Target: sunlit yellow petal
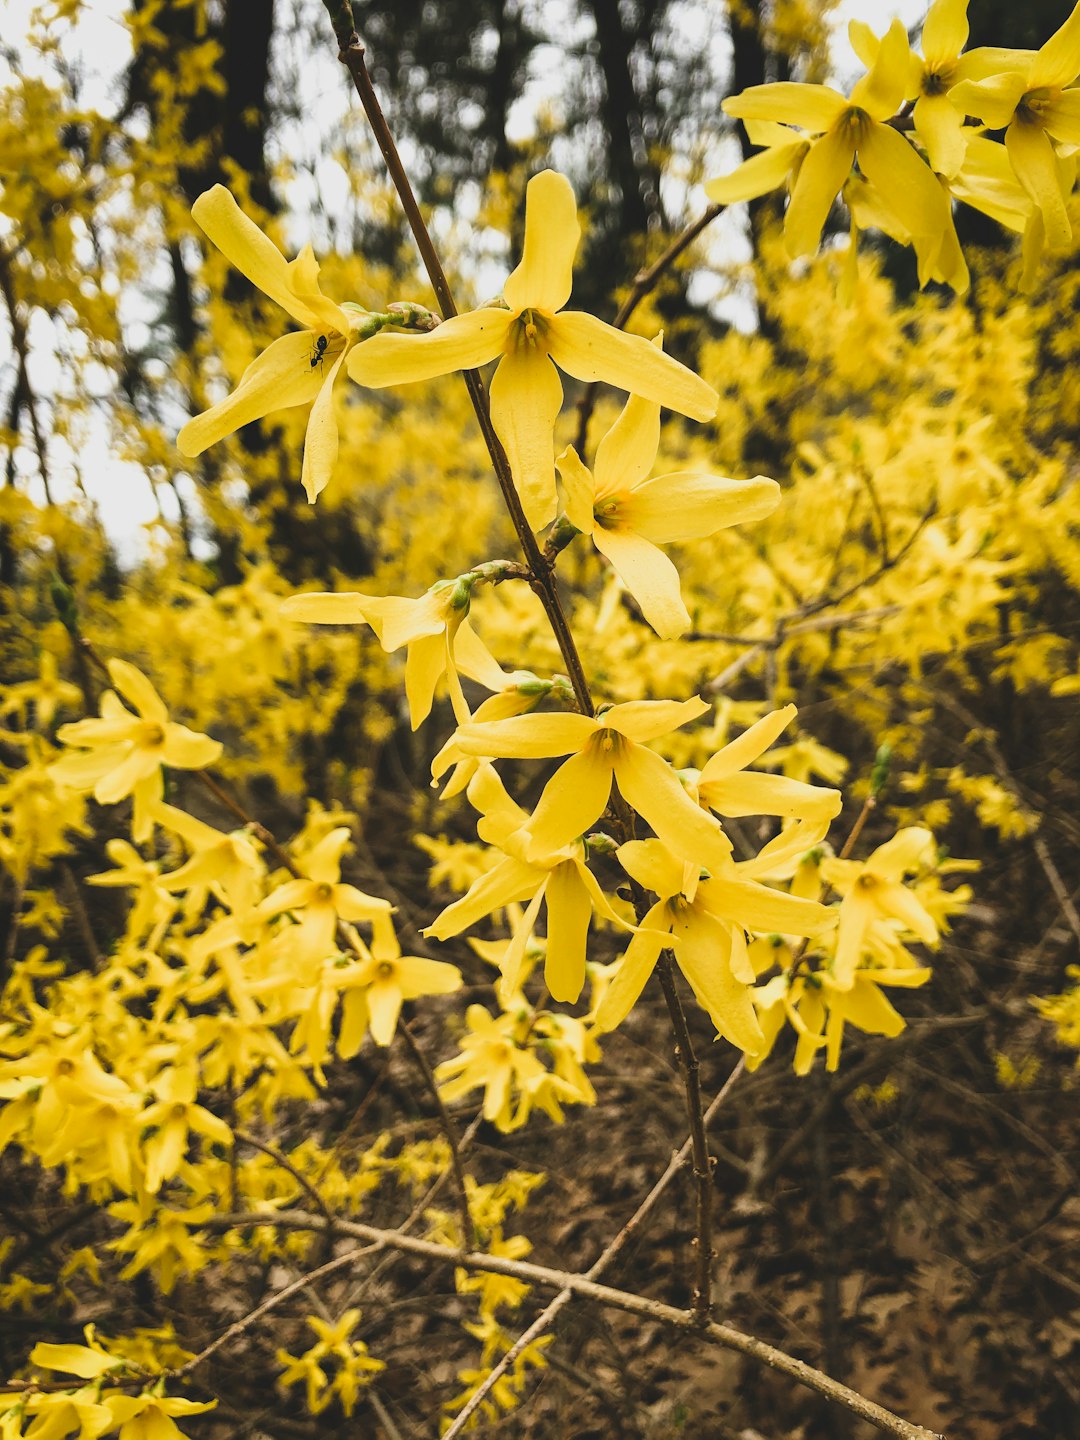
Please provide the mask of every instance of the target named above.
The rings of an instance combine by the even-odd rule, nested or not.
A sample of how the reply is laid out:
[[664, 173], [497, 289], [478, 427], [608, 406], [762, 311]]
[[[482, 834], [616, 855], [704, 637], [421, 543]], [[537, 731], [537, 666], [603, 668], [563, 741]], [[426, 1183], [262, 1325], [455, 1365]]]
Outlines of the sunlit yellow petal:
[[569, 1003], [577, 1001], [584, 983], [587, 935], [593, 907], [573, 861], [566, 860], [553, 869], [548, 880], [546, 892], [547, 924], [547, 940], [545, 970], [545, 982], [554, 1000]]
[[812, 785], [783, 776], [743, 772], [709, 784], [699, 782], [699, 793], [702, 801], [719, 814], [735, 818], [757, 815], [768, 815], [809, 820], [835, 816], [841, 807], [842, 798], [839, 791]]
[[162, 725], [168, 720], [167, 708], [146, 676], [133, 665], [115, 656], [108, 663], [109, 675], [116, 689], [146, 721]]
[[802, 935], [815, 934], [828, 927], [832, 920], [831, 912], [822, 905], [755, 882], [717, 876], [702, 882], [699, 891], [700, 903], [712, 913], [726, 920], [762, 934], [772, 933]]
[[626, 1017], [639, 997], [655, 966], [665, 942], [655, 932], [668, 928], [670, 920], [667, 902], [662, 900], [649, 910], [642, 923], [642, 929], [633, 936], [594, 1016], [595, 1027], [601, 1031], [613, 1031]]
[[184, 456], [193, 458], [230, 433], [277, 410], [310, 403], [317, 397], [324, 378], [311, 363], [311, 332], [285, 334], [266, 348], [248, 367], [239, 385], [226, 399], [185, 423], [177, 437], [177, 447]]
[[313, 504], [329, 481], [337, 461], [339, 446], [338, 428], [334, 408], [334, 385], [345, 357], [344, 350], [333, 362], [327, 371], [321, 387], [312, 407], [305, 436], [301, 480], [309, 501]]
[[807, 141], [796, 138], [790, 143], [773, 146], [749, 158], [730, 174], [708, 181], [704, 187], [708, 199], [717, 204], [731, 204], [755, 198], [779, 188], [785, 184], [798, 158], [807, 146]]
[[631, 701], [616, 705], [604, 712], [600, 722], [639, 744], [664, 736], [707, 713], [710, 707], [701, 697], [694, 696], [684, 701]]
[[706, 1010], [719, 1033], [740, 1049], [752, 1054], [763, 1048], [764, 1039], [750, 995], [749, 987], [734, 977], [730, 964], [731, 930], [710, 916], [695, 908], [675, 913], [672, 929], [674, 936], [681, 941], [675, 952], [678, 965], [691, 985], [699, 1004]]
[[678, 859], [658, 840], [626, 842], [618, 848], [619, 862], [631, 877], [646, 889], [653, 892], [663, 899], [679, 894], [683, 889], [684, 863]]
[[731, 525], [755, 522], [768, 516], [780, 504], [781, 490], [774, 480], [761, 476], [740, 480], [704, 474], [674, 472], [647, 480], [637, 486], [619, 510], [622, 524], [657, 544], [708, 537]]
[[910, 48], [904, 23], [896, 17], [881, 41], [871, 69], [854, 87], [849, 102], [864, 111], [874, 120], [883, 121], [899, 111], [907, 92], [910, 73]]
[[288, 263], [278, 248], [239, 207], [230, 192], [221, 185], [216, 185], [197, 198], [192, 207], [192, 216], [217, 248], [221, 251], [235, 268], [303, 325], [310, 327], [320, 321], [296, 295], [290, 283]]
[[844, 899], [841, 905], [832, 975], [833, 982], [839, 989], [849, 990], [854, 982], [855, 973], [862, 956], [866, 931], [878, 913], [868, 891], [856, 884]]
[[422, 957], [404, 956], [398, 963], [398, 977], [403, 996], [408, 1001], [422, 996], [453, 993], [461, 988], [462, 980], [461, 973], [456, 966]]
[[432, 707], [436, 685], [447, 669], [447, 639], [444, 632], [431, 636], [426, 636], [411, 642], [408, 647], [405, 678], [405, 688], [409, 706], [412, 730], [416, 730], [427, 719]]
[[700, 782], [705, 783], [723, 779], [741, 770], [758, 758], [770, 747], [796, 716], [798, 708], [791, 703], [759, 719], [739, 736], [713, 755], [703, 768], [700, 775]]
[[1043, 103], [1040, 114], [1045, 129], [1056, 139], [1066, 144], [1080, 146], [1080, 88], [1065, 91], [1061, 94]]
[[557, 508], [553, 438], [554, 427], [563, 399], [562, 385], [554, 365], [543, 349], [528, 343], [518, 343], [504, 354], [492, 378], [490, 389], [491, 419], [506, 452], [526, 517], [534, 530], [539, 530], [553, 519]]
[[1059, 28], [1041, 47], [1033, 60], [1028, 77], [1028, 85], [1030, 89], [1045, 87], [1063, 87], [1071, 84], [1080, 74], [1080, 4], [1076, 4], [1069, 16]]
[[846, 124], [823, 135], [809, 150], [800, 169], [785, 216], [784, 228], [786, 249], [793, 258], [813, 253], [817, 248], [826, 219], [833, 202], [850, 173], [855, 150], [854, 132]]
[[474, 723], [459, 727], [455, 742], [464, 753], [489, 758], [510, 758], [533, 759], [565, 755], [583, 749], [597, 729], [597, 722], [580, 714], [530, 715], [479, 724]]
[[476, 368], [496, 358], [506, 347], [513, 316], [501, 308], [487, 307], [459, 315], [440, 324], [435, 330], [422, 334], [380, 333], [352, 347], [346, 363], [351, 379], [370, 388], [380, 388], [426, 380], [458, 370]]
[[594, 527], [594, 498], [595, 488], [593, 475], [581, 460], [574, 448], [570, 445], [557, 457], [556, 464], [562, 483], [565, 499], [566, 515], [572, 525], [583, 534], [592, 534]]
[[630, 489], [645, 479], [654, 462], [660, 439], [660, 404], [632, 394], [616, 420], [598, 444], [595, 458], [596, 492], [597, 501]]
[[964, 80], [953, 86], [949, 93], [952, 102], [962, 113], [975, 116], [993, 129], [1002, 129], [1011, 122], [1021, 97], [1028, 88], [1026, 75], [1014, 70], [992, 76], [980, 81]]
[[848, 101], [831, 87], [791, 82], [780, 82], [750, 87], [739, 94], [724, 101], [722, 108], [728, 114], [743, 119], [764, 119], [796, 125], [812, 132], [820, 133], [828, 130], [848, 106]]
[[100, 805], [117, 803], [131, 793], [136, 784], [158, 770], [161, 757], [142, 748], [133, 748], [117, 767], [99, 779], [94, 788], [94, 797]]
[[443, 940], [460, 932], [496, 910], [515, 902], [531, 898], [545, 878], [542, 870], [518, 860], [508, 857], [499, 862], [492, 870], [479, 877], [462, 897], [445, 908], [425, 930], [424, 934]]
[[563, 311], [551, 319], [548, 330], [548, 342], [552, 359], [563, 371], [584, 382], [602, 381], [700, 421], [711, 420], [719, 400], [716, 391], [692, 371], [642, 337], [627, 334], [584, 312]]
[[513, 312], [533, 307], [549, 312], [558, 311], [566, 304], [571, 295], [573, 262], [581, 234], [573, 189], [565, 176], [549, 169], [540, 172], [529, 181], [526, 192], [525, 237], [521, 262], [508, 278], [502, 295]]
[[946, 196], [933, 173], [903, 136], [890, 126], [874, 124], [864, 128], [859, 144], [859, 162], [868, 179], [887, 197], [889, 207], [913, 236], [941, 236], [947, 221], [948, 213]]
[[182, 769], [201, 769], [216, 762], [220, 758], [223, 748], [221, 743], [205, 735], [193, 731], [172, 721], [166, 728], [165, 742], [162, 748], [162, 759], [165, 764]]
[[530, 860], [539, 861], [555, 853], [588, 831], [600, 817], [607, 805], [611, 789], [612, 765], [590, 747], [585, 752], [570, 757], [547, 783], [528, 826], [529, 841], [526, 854]]
[[399, 987], [394, 983], [376, 982], [367, 990], [367, 1001], [369, 1012], [369, 1025], [372, 1038], [380, 1047], [388, 1046], [392, 1041], [400, 1013], [403, 997]]
[[662, 639], [676, 638], [690, 628], [691, 620], [681, 596], [679, 573], [672, 561], [654, 545], [631, 530], [597, 527], [592, 535], [597, 549], [611, 562], [626, 588], [638, 603], [646, 620]]
[[318, 281], [320, 268], [311, 245], [307, 244], [287, 267], [287, 282], [297, 308], [307, 312], [312, 318], [308, 325], [315, 331], [333, 332], [344, 337], [349, 332], [349, 316], [334, 302], [322, 294]]
[[915, 131], [926, 148], [931, 168], [939, 173], [949, 177], [953, 176], [963, 164], [966, 148], [962, 114], [944, 94], [919, 96], [914, 109]]
[[956, 59], [967, 43], [969, 32], [969, 26], [967, 16], [968, 0], [934, 0], [924, 22], [921, 39], [923, 55], [932, 68]]
[[628, 746], [616, 761], [616, 778], [623, 796], [654, 830], [656, 834], [675, 855], [698, 866], [715, 871], [723, 867], [730, 857], [731, 845], [718, 824], [689, 797], [671, 768], [660, 756], [640, 745]]

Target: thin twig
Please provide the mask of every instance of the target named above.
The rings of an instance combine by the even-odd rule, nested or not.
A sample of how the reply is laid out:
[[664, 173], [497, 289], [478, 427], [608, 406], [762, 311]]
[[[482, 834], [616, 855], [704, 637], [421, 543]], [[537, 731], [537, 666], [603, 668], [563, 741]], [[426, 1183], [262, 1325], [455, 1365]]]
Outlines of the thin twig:
[[[933, 1432], [909, 1422], [782, 1350], [726, 1324], [702, 1322], [694, 1310], [682, 1310], [655, 1299], [603, 1285], [581, 1275], [482, 1253], [463, 1253], [447, 1246], [352, 1221], [336, 1221], [339, 1232], [379, 1248], [388, 1248], [412, 1254], [438, 1264], [458, 1265], [470, 1270], [504, 1275], [540, 1287], [560, 1291], [568, 1288], [575, 1296], [650, 1319], [744, 1355], [806, 1386], [900, 1440], [943, 1440]], [[272, 1225], [285, 1229], [320, 1231], [326, 1227], [322, 1216], [295, 1211], [217, 1216], [206, 1222], [204, 1229], [212, 1230]]]
[[333, 1217], [325, 1201], [315, 1185], [296, 1168], [284, 1153], [275, 1146], [258, 1138], [249, 1132], [234, 1128], [233, 1133], [236, 1140], [266, 1155], [295, 1180], [316, 1206], [329, 1225], [334, 1225]]
[[441, 1127], [448, 1142], [451, 1156], [451, 1164], [456, 1178], [459, 1217], [462, 1228], [462, 1246], [471, 1248], [477, 1245], [477, 1236], [469, 1204], [465, 1172], [457, 1129], [443, 1099], [433, 1072], [427, 1058], [408, 1024], [403, 1021], [398, 1029], [423, 1076], [427, 1087], [434, 1099], [438, 1112]]

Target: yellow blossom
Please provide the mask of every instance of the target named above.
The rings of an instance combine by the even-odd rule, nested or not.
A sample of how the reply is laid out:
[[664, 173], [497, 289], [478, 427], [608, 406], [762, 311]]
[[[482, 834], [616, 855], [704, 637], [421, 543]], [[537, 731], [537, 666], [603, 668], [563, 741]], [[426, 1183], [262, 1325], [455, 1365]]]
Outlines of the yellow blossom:
[[382, 387], [429, 379], [455, 370], [475, 368], [500, 358], [490, 389], [492, 421], [506, 451], [529, 523], [539, 530], [555, 516], [556, 502], [552, 433], [564, 397], [557, 368], [584, 382], [603, 381], [702, 421], [713, 418], [718, 396], [709, 385], [673, 359], [653, 349], [643, 338], [625, 333], [584, 312], [564, 310], [572, 289], [572, 267], [580, 236], [574, 193], [566, 177], [547, 169], [531, 179], [527, 188], [523, 259], [506, 281], [503, 296], [507, 309], [491, 306], [451, 318], [428, 334], [413, 336], [382, 333], [355, 349], [348, 359], [349, 374], [366, 387]]

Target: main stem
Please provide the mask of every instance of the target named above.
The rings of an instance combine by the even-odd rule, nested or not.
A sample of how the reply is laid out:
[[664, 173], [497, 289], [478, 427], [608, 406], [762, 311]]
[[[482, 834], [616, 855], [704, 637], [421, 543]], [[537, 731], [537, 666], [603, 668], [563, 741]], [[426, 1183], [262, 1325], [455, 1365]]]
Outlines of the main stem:
[[[559, 598], [553, 567], [541, 549], [526, 518], [504, 450], [491, 420], [487, 393], [478, 370], [461, 372], [509, 514], [529, 569], [532, 587], [541, 601], [557, 642], [581, 713], [592, 716], [595, 709], [581, 659]], [[348, 69], [406, 215], [444, 320], [458, 313], [448, 282], [366, 67], [365, 50], [355, 30], [348, 0], [324, 0], [339, 44], [339, 58]]]

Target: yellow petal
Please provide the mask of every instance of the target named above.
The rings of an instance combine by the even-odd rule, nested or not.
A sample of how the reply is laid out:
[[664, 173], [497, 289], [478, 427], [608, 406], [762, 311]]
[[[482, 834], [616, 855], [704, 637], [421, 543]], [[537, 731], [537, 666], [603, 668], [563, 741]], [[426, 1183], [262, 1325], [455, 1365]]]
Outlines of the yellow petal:
[[752, 87], [724, 101], [722, 108], [728, 114], [738, 118], [771, 120], [799, 126], [809, 131], [819, 133], [827, 131], [848, 107], [848, 101], [831, 87], [791, 82], [781, 82]]
[[1058, 96], [1044, 103], [1041, 109], [1041, 116], [1044, 127], [1054, 138], [1066, 144], [1080, 146], [1080, 89], [1065, 90]]
[[700, 421], [712, 420], [718, 403], [717, 392], [700, 377], [642, 337], [627, 334], [584, 312], [564, 311], [549, 320], [548, 341], [551, 357], [562, 370], [583, 382], [602, 381]]
[[34, 1347], [29, 1358], [31, 1364], [44, 1369], [58, 1371], [88, 1379], [101, 1375], [124, 1364], [122, 1359], [80, 1345], [39, 1342]]
[[185, 769], [201, 769], [215, 763], [224, 749], [221, 743], [203, 734], [195, 732], [180, 724], [171, 721], [166, 727], [165, 742], [162, 748], [162, 761], [169, 766]]
[[858, 981], [850, 992], [837, 994], [830, 997], [830, 1008], [839, 1012], [842, 1017], [867, 1033], [894, 1036], [902, 1032], [906, 1023], [879, 988], [868, 980]]
[[385, 982], [376, 982], [367, 990], [367, 1000], [369, 1012], [369, 1026], [372, 1037], [379, 1046], [386, 1047], [391, 1043], [395, 1032], [403, 998], [401, 990], [396, 984]]
[[621, 507], [620, 516], [622, 523], [656, 544], [708, 537], [731, 525], [755, 522], [768, 516], [780, 504], [781, 490], [774, 480], [761, 476], [746, 480], [738, 480], [704, 474], [674, 472], [647, 480], [637, 486]]
[[422, 996], [453, 993], [462, 987], [462, 974], [456, 966], [422, 957], [405, 956], [398, 963], [398, 977], [404, 1000], [411, 1000]]
[[1080, 74], [1080, 4], [1076, 4], [1070, 15], [1054, 34], [1046, 41], [1036, 54], [1028, 75], [1028, 89], [1045, 87], [1063, 87], [1071, 84]]
[[701, 883], [699, 893], [701, 904], [712, 913], [745, 929], [765, 934], [771, 933], [805, 935], [816, 934], [831, 923], [831, 912], [822, 905], [755, 882], [715, 876]]
[[764, 815], [812, 820], [824, 817], [833, 818], [841, 808], [842, 798], [839, 791], [812, 785], [783, 776], [741, 772], [711, 783], [699, 781], [698, 789], [701, 800], [719, 814], [735, 818]]
[[414, 731], [427, 719], [432, 707], [435, 689], [439, 680], [447, 671], [447, 638], [444, 632], [411, 641], [408, 646], [405, 679], [405, 688], [410, 711], [411, 727]]
[[646, 620], [662, 639], [673, 639], [690, 628], [691, 620], [681, 596], [679, 573], [672, 561], [654, 545], [631, 530], [607, 529], [597, 526], [592, 537], [597, 550], [608, 558], [628, 590], [640, 607]]
[[514, 317], [502, 308], [487, 307], [445, 320], [433, 331], [422, 334], [380, 333], [352, 347], [346, 363], [351, 379], [369, 388], [380, 388], [426, 380], [459, 370], [476, 368], [496, 358], [505, 348]]
[[457, 627], [453, 640], [453, 654], [457, 670], [491, 691], [499, 692], [513, 682], [513, 676], [503, 671], [494, 657], [472, 627], [466, 618]]
[[177, 436], [177, 447], [184, 456], [193, 458], [230, 433], [274, 411], [313, 402], [323, 383], [323, 376], [311, 363], [311, 332], [285, 334], [270, 345], [249, 365], [236, 389], [224, 400], [186, 423]]
[[489, 758], [538, 759], [570, 754], [584, 748], [598, 728], [597, 722], [579, 714], [529, 715], [478, 724], [474, 723], [459, 727], [455, 742], [464, 753]]
[[563, 394], [562, 385], [552, 361], [542, 348], [521, 342], [506, 352], [498, 365], [490, 385], [491, 419], [506, 452], [526, 517], [534, 530], [540, 530], [553, 519], [557, 509], [553, 441], [554, 426], [562, 404]]
[[926, 945], [935, 945], [938, 938], [938, 926], [912, 891], [898, 882], [876, 887], [874, 894], [879, 910], [900, 921]]
[[882, 121], [897, 113], [904, 101], [910, 73], [910, 48], [904, 23], [896, 17], [879, 45], [872, 69], [853, 87], [849, 103], [863, 110], [874, 120]]
[[573, 860], [566, 860], [551, 871], [546, 888], [547, 934], [545, 981], [553, 999], [560, 1002], [574, 1003], [578, 998], [584, 985], [587, 937], [592, 911], [592, 905]]
[[662, 737], [707, 713], [710, 707], [701, 697], [695, 696], [683, 701], [631, 701], [613, 706], [602, 715], [600, 723], [617, 731], [634, 742], [642, 743]]
[[671, 855], [670, 851], [658, 840], [626, 842], [617, 849], [619, 862], [629, 875], [646, 889], [655, 893], [663, 900], [682, 893], [685, 864]]
[[138, 782], [145, 779], [159, 769], [160, 761], [157, 755], [140, 748], [133, 748], [117, 767], [98, 780], [93, 791], [95, 800], [100, 804], [114, 804], [129, 795]]
[[132, 706], [144, 720], [164, 726], [168, 719], [167, 708], [146, 676], [129, 662], [114, 657], [108, 661], [109, 675], [116, 689]]
[[902, 828], [889, 840], [877, 848], [868, 859], [866, 867], [879, 877], [891, 881], [899, 881], [905, 874], [914, 872], [933, 862], [936, 856], [936, 846], [932, 832], [924, 827], [912, 826]]
[[701, 771], [699, 784], [720, 780], [741, 770], [758, 758], [770, 747], [796, 716], [798, 710], [794, 704], [788, 704], [757, 721], [742, 734], [714, 754]]
[[349, 316], [334, 302], [322, 294], [318, 281], [319, 267], [311, 245], [307, 244], [287, 267], [287, 281], [296, 305], [311, 315], [315, 323], [309, 327], [317, 331], [329, 331], [341, 336], [348, 335], [350, 326]]
[[723, 867], [730, 858], [731, 845], [717, 822], [710, 817], [689, 797], [671, 768], [660, 756], [640, 745], [631, 745], [616, 760], [615, 771], [620, 790], [626, 800], [647, 822], [664, 843], [675, 855], [700, 867], [715, 871]]
[[852, 18], [848, 25], [848, 40], [859, 61], [869, 70], [873, 65], [881, 44], [881, 39], [866, 21]]
[[914, 120], [916, 132], [926, 148], [931, 168], [935, 171], [948, 177], [954, 176], [963, 164], [966, 148], [962, 114], [944, 94], [919, 96], [914, 109]]
[[480, 876], [463, 896], [444, 909], [424, 932], [442, 941], [459, 933], [494, 911], [512, 903], [531, 898], [546, 878], [543, 870], [507, 856], [490, 871]]
[[850, 990], [863, 953], [864, 941], [867, 929], [878, 913], [867, 891], [856, 883], [841, 903], [835, 954], [832, 971], [832, 980], [836, 987], [843, 990]]
[[565, 497], [566, 515], [572, 525], [583, 534], [590, 535], [594, 529], [594, 497], [595, 489], [593, 475], [581, 460], [574, 448], [570, 445], [556, 459], [556, 465], [561, 478]]
[[581, 235], [574, 192], [565, 176], [547, 168], [529, 180], [526, 192], [525, 233], [522, 259], [505, 284], [503, 296], [513, 312], [535, 307], [548, 313], [558, 311], [566, 304], [571, 295], [573, 262]]
[[510, 943], [504, 951], [500, 965], [502, 976], [501, 994], [513, 993], [519, 985], [528, 943], [532, 936], [539, 914], [541, 903], [545, 895], [549, 874], [545, 873], [539, 882], [536, 891], [521, 918], [514, 928]]
[[339, 446], [338, 428], [334, 408], [334, 385], [346, 354], [343, 350], [329, 367], [311, 410], [305, 437], [301, 480], [309, 501], [313, 504], [329, 481], [337, 461]]
[[681, 941], [675, 952], [678, 965], [689, 982], [700, 1005], [707, 1011], [718, 1032], [736, 1046], [749, 1053], [756, 1053], [764, 1046], [764, 1038], [751, 999], [749, 987], [735, 978], [731, 969], [731, 931], [714, 918], [694, 908], [677, 914], [672, 928], [674, 936]]
[[230, 192], [221, 185], [216, 185], [197, 198], [192, 207], [192, 215], [208, 237], [238, 271], [303, 325], [313, 328], [322, 322], [295, 293], [290, 283], [289, 266], [279, 249], [239, 207]]
[[969, 32], [969, 26], [967, 16], [968, 0], [934, 0], [924, 22], [921, 39], [922, 51], [929, 65], [936, 68], [956, 59], [967, 43]]
[[941, 236], [948, 218], [946, 195], [932, 172], [909, 143], [892, 127], [879, 124], [865, 126], [859, 143], [859, 163], [867, 177], [887, 198], [890, 209], [913, 236]]
[[662, 900], [651, 908], [642, 922], [642, 928], [632, 938], [594, 1016], [594, 1023], [597, 1029], [605, 1032], [614, 1030], [633, 1008], [654, 968], [664, 944], [663, 939], [655, 932], [669, 928], [670, 918], [666, 901]]
[[850, 173], [855, 149], [854, 132], [846, 124], [825, 134], [811, 146], [800, 169], [785, 216], [784, 228], [786, 248], [793, 259], [813, 253], [817, 248], [825, 222], [833, 202]]
[[773, 146], [749, 158], [730, 174], [706, 182], [704, 189], [709, 200], [718, 204], [731, 204], [755, 198], [783, 186], [808, 142], [800, 138], [789, 143]]
[[980, 119], [992, 129], [1000, 129], [1011, 123], [1021, 97], [1028, 88], [1026, 76], [1018, 71], [1008, 71], [980, 81], [964, 80], [953, 86], [949, 93], [951, 100], [962, 113], [972, 115]]
[[529, 860], [540, 861], [556, 853], [588, 831], [601, 816], [608, 803], [612, 778], [612, 765], [590, 747], [583, 753], [571, 756], [556, 772], [546, 785], [527, 828], [529, 839], [526, 855]]
[[[645, 479], [654, 463], [660, 440], [660, 405], [632, 394], [617, 419], [601, 440], [597, 448], [595, 463], [597, 501], [630, 489]], [[661, 336], [652, 342], [657, 348]]]

